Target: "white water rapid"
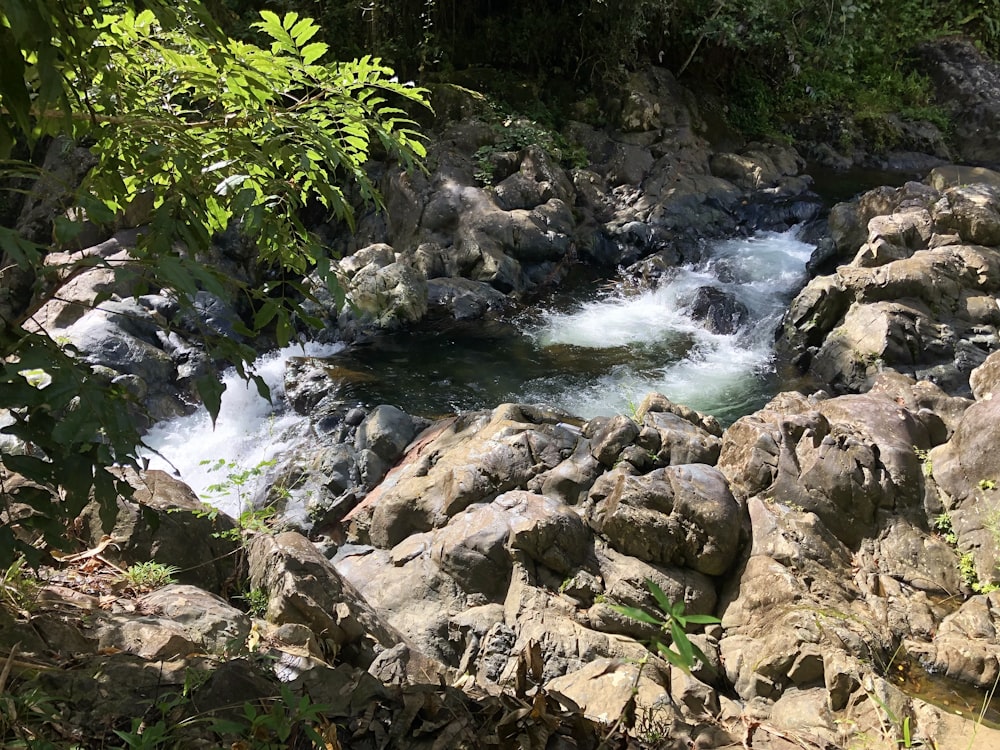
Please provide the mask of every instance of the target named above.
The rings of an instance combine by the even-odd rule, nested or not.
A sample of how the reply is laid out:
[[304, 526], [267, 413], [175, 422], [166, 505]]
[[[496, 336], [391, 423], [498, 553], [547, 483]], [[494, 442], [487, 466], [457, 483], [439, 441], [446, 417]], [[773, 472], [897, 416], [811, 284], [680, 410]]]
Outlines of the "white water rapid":
[[[609, 372], [575, 388], [564, 389], [544, 378], [528, 385], [524, 400], [539, 400], [586, 418], [602, 414], [627, 413], [651, 391], [661, 392], [672, 400], [712, 414], [745, 414], [761, 396], [761, 380], [772, 373], [774, 331], [791, 297], [807, 279], [805, 267], [815, 247], [797, 239], [796, 230], [718, 242], [707, 249], [702, 264], [678, 268], [654, 289], [636, 293], [620, 288], [605, 297], [582, 304], [569, 311], [543, 313], [542, 322], [530, 332], [541, 347], [560, 345], [596, 350], [620, 349], [639, 350], [679, 340], [687, 350], [678, 358], [653, 366], [635, 366], [625, 358]], [[708, 285], [732, 295], [749, 310], [748, 323], [733, 334], [714, 334], [690, 316], [688, 308], [697, 289]]]
[[[233, 370], [227, 371], [222, 379], [226, 387], [214, 429], [208, 411], [202, 406], [192, 414], [161, 422], [153, 426], [144, 437], [144, 443], [156, 453], [147, 453], [149, 467], [175, 473], [201, 497], [230, 515], [237, 516], [246, 508], [241, 507], [241, 497], [249, 499], [256, 488], [256, 482], [249, 481], [240, 488], [234, 487], [228, 475], [252, 470], [271, 459], [289, 444], [303, 418], [288, 408], [284, 398], [284, 370], [289, 359], [298, 356], [327, 357], [344, 349], [343, 344], [325, 345], [308, 343], [293, 345], [261, 356], [254, 364], [254, 372], [262, 377], [270, 389], [271, 403], [261, 397], [253, 383], [247, 383]], [[229, 485], [226, 489], [212, 492], [209, 487], [221, 484]], [[213, 469], [221, 461], [223, 466]]]

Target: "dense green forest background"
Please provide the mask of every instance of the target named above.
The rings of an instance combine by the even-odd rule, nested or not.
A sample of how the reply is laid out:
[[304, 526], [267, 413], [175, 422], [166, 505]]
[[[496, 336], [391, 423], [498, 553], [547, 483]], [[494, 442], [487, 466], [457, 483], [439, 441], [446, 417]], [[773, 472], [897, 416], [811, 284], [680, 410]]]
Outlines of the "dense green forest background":
[[[990, 0], [665, 0], [333, 0], [271, 0], [265, 6], [280, 12], [293, 10], [316, 17], [335, 56], [345, 60], [363, 54], [378, 54], [406, 78], [446, 80], [470, 69], [480, 69], [478, 78], [462, 80], [490, 87], [500, 97], [542, 100], [553, 113], [573, 98], [609, 99], [630, 70], [650, 63], [668, 67], [693, 89], [718, 95], [725, 103], [731, 125], [752, 136], [778, 132], [785, 123], [845, 110], [863, 117], [891, 111], [908, 116], [935, 119], [928, 82], [913, 71], [909, 60], [919, 42], [951, 36], [967, 36], [995, 60], [1000, 54], [1000, 6]], [[211, 10], [231, 34], [243, 35], [261, 0], [210, 0]]]

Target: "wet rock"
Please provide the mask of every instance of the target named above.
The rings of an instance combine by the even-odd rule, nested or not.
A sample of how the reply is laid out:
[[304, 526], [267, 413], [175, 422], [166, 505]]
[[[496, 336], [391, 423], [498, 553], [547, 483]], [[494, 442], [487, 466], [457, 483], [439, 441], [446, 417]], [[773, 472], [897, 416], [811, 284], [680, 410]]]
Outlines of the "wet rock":
[[82, 353], [83, 360], [90, 364], [113, 372], [112, 377], [121, 374], [135, 376], [140, 383], [140, 397], [150, 410], [149, 418], [164, 419], [183, 414], [186, 409], [174, 385], [177, 375], [176, 365], [168, 354], [158, 345], [157, 332], [163, 321], [159, 321], [133, 299], [126, 302], [107, 302], [98, 310], [92, 311], [58, 333], [66, 339]]
[[930, 643], [909, 641], [906, 645], [909, 652], [917, 657], [928, 669], [983, 689], [990, 689], [1000, 676], [1000, 647], [997, 643], [998, 629], [1000, 625], [1000, 592], [994, 592], [987, 595], [977, 595], [963, 603], [958, 611], [944, 618]]
[[618, 415], [613, 417], [597, 417], [589, 421], [583, 428], [583, 435], [591, 440], [591, 455], [605, 467], [613, 466], [624, 449], [634, 441], [639, 433], [639, 428], [634, 421], [623, 415]]
[[428, 306], [429, 312], [449, 317], [460, 321], [477, 320], [491, 314], [495, 314], [507, 309], [511, 303], [507, 296], [484, 282], [452, 277], [453, 278], [433, 278], [428, 280]]
[[339, 391], [344, 381], [336, 375], [330, 364], [322, 360], [310, 357], [291, 357], [286, 364], [283, 381], [286, 400], [297, 413], [304, 415], [310, 414], [323, 401]]
[[749, 316], [749, 310], [731, 294], [715, 287], [705, 286], [699, 288], [689, 306], [690, 315], [696, 320], [703, 322], [706, 328], [713, 333], [728, 335], [734, 333], [744, 326]]
[[381, 405], [373, 409], [358, 428], [355, 439], [355, 446], [358, 451], [369, 450], [373, 452], [389, 465], [395, 462], [403, 453], [407, 445], [417, 432], [417, 426], [409, 415], [396, 407], [389, 405]]

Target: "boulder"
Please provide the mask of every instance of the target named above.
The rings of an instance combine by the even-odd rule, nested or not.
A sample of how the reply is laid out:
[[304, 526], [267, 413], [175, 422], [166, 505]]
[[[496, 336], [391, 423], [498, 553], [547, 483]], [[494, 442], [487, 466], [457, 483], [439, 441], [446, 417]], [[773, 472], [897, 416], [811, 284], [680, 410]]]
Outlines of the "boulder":
[[688, 308], [690, 315], [696, 320], [702, 322], [709, 331], [719, 334], [728, 335], [735, 333], [746, 324], [750, 312], [735, 296], [716, 287], [704, 286], [698, 289]]
[[378, 616], [352, 585], [346, 581], [306, 538], [295, 532], [284, 532], [273, 536], [261, 535], [253, 538], [247, 546], [250, 585], [266, 590], [269, 600], [265, 619], [276, 624], [295, 623], [305, 625], [327, 644], [339, 658], [366, 669], [380, 650], [392, 647], [401, 641], [401, 636]]
[[150, 470], [137, 474], [129, 472], [124, 475], [135, 491], [131, 500], [119, 499], [113, 509], [114, 516], [106, 519], [98, 503], [92, 502], [82, 512], [78, 525], [87, 544], [95, 547], [106, 534], [113, 542], [102, 554], [121, 567], [152, 561], [179, 569], [175, 576], [179, 582], [199, 586], [209, 592], [226, 595], [240, 588], [240, 577], [236, 566], [237, 534], [234, 521], [226, 515], [208, 508], [187, 485], [159, 470]]
[[[814, 279], [794, 300], [786, 316], [778, 347], [801, 367], [841, 391], [866, 391], [878, 373], [888, 369], [940, 384], [950, 395], [968, 395], [970, 374], [996, 346], [1000, 317], [994, 298], [998, 290], [996, 273], [1000, 272], [1000, 252], [990, 245], [1000, 244], [1000, 191], [986, 184], [959, 185], [940, 192], [910, 183], [896, 190], [882, 189], [865, 194], [855, 205], [856, 225], [867, 218], [867, 240], [856, 252], [852, 261], [831, 275]], [[850, 229], [844, 229], [840, 244], [859, 239]]]
[[981, 401], [991, 398], [993, 394], [1000, 385], [1000, 352], [994, 352], [978, 367], [970, 375], [970, 385], [974, 398]]
[[555, 198], [566, 204], [572, 205], [575, 194], [574, 186], [567, 174], [552, 158], [546, 151], [536, 146], [531, 146], [526, 149], [521, 159], [518, 171], [496, 184], [493, 189], [498, 205], [506, 211], [518, 209], [530, 210]]
[[506, 593], [512, 564], [507, 549], [511, 533], [510, 525], [506, 510], [497, 499], [494, 503], [473, 505], [451, 518], [445, 526], [429, 535], [431, 558], [467, 592], [484, 594], [492, 598]]
[[443, 526], [449, 518], [476, 502], [490, 502], [502, 493], [526, 485], [533, 477], [553, 468], [570, 455], [576, 447], [578, 434], [564, 425], [558, 415], [546, 416], [515, 405], [503, 405], [489, 413], [467, 414], [443, 428], [424, 450], [424, 458], [404, 465], [399, 474], [391, 475], [391, 485], [373, 491], [372, 500], [363, 502], [347, 520], [360, 532], [367, 523], [367, 535], [376, 546], [391, 547], [412, 533]]
[[725, 432], [719, 464], [737, 498], [766, 497], [816, 514], [839, 539], [851, 547], [874, 533], [880, 512], [921, 506], [924, 492], [920, 462], [914, 447], [926, 449], [930, 446], [926, 428], [914, 415], [886, 396], [868, 394], [814, 402], [798, 394], [781, 394], [759, 412], [739, 420]]
[[431, 278], [428, 281], [428, 307], [429, 313], [446, 316], [459, 321], [475, 320], [507, 310], [511, 304], [507, 296], [488, 284], [480, 281], [455, 277]]
[[396, 407], [389, 405], [381, 405], [374, 408], [358, 427], [355, 439], [355, 448], [359, 451], [370, 450], [388, 465], [393, 464], [403, 453], [406, 447], [416, 434], [417, 426], [409, 415]]
[[640, 666], [606, 658], [600, 658], [575, 671], [549, 681], [545, 688], [555, 691], [573, 701], [589, 719], [612, 725], [626, 714], [626, 709], [648, 717], [649, 722], [657, 721], [667, 725], [672, 717], [672, 707], [666, 691], [665, 676], [655, 669], [644, 669]]
[[492, 503], [504, 514], [510, 529], [509, 544], [511, 549], [525, 554], [528, 558], [558, 574], [568, 574], [583, 565], [591, 550], [590, 537], [586, 527], [579, 515], [568, 506], [555, 499], [523, 491], [513, 491], [500, 496]]
[[467, 646], [465, 639], [473, 640], [484, 634], [453, 623], [471, 608], [487, 604], [486, 596], [462, 588], [463, 580], [472, 589], [481, 581], [474, 576], [484, 575], [488, 583], [483, 587], [490, 591], [501, 589], [508, 576], [502, 571], [485, 572], [484, 566], [473, 567], [457, 580], [447, 573], [435, 559], [450, 563], [463, 558], [467, 561], [478, 553], [484, 561], [491, 548], [485, 542], [475, 551], [475, 541], [451, 540], [444, 536], [439, 547], [434, 547], [432, 534], [414, 534], [391, 551], [347, 544], [338, 550], [334, 563], [339, 573], [354, 586], [368, 604], [413, 647], [429, 657], [449, 666], [457, 667]]
[[132, 653], [150, 660], [181, 658], [199, 652], [217, 656], [225, 656], [243, 649], [250, 631], [250, 618], [217, 596], [191, 585], [174, 584], [168, 585], [144, 595], [137, 600], [135, 606], [142, 616], [111, 615], [99, 622], [97, 629], [101, 649]]
[[624, 616], [614, 609], [615, 606], [635, 607], [655, 615], [660, 609], [648, 586], [649, 580], [657, 585], [671, 602], [683, 602], [687, 614], [714, 614], [717, 602], [717, 594], [713, 579], [692, 569], [648, 563], [617, 551], [612, 547], [598, 542], [596, 546], [597, 565], [603, 584], [597, 597], [592, 592], [581, 598], [588, 607], [587, 618], [591, 628], [604, 632], [626, 635], [642, 640], [647, 640], [656, 634], [651, 626]]
[[975, 686], [988, 691], [1000, 678], [1000, 646], [998, 642], [998, 630], [1000, 626], [1000, 592], [993, 592], [987, 595], [978, 595], [966, 600], [957, 611], [943, 619], [931, 642], [907, 641], [906, 646], [909, 653], [918, 658], [928, 670]]
[[780, 183], [781, 178], [798, 174], [805, 165], [804, 160], [791, 148], [776, 144], [750, 143], [740, 154], [717, 152], [711, 156], [710, 167], [713, 175], [727, 179], [742, 189], [749, 191], [775, 187]]
[[998, 580], [997, 567], [1000, 563], [1000, 536], [997, 526], [1000, 509], [1000, 461], [994, 448], [1000, 416], [1000, 401], [988, 397], [974, 403], [966, 409], [950, 441], [929, 451], [927, 463], [942, 494], [942, 501], [959, 549], [970, 557], [976, 580], [987, 585]]
[[687, 567], [708, 575], [722, 575], [738, 556], [743, 517], [741, 507], [733, 497], [723, 474], [714, 468], [701, 464], [687, 464], [655, 470], [641, 476], [632, 476], [619, 468], [606, 474], [596, 482], [589, 495], [588, 524], [608, 540], [615, 549], [646, 562]]
[[346, 293], [351, 306], [341, 313], [340, 326], [349, 328], [351, 321], [357, 316], [361, 324], [371, 323], [380, 328], [397, 328], [405, 324], [419, 321], [427, 312], [428, 296], [426, 279], [413, 268], [405, 263], [395, 261], [379, 266], [381, 259], [367, 264], [351, 277]]

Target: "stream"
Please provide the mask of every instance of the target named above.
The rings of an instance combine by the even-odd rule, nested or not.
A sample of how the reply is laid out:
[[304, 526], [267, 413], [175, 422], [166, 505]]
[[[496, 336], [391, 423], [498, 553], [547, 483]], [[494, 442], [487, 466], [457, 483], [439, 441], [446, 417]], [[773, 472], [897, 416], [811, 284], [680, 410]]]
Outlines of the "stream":
[[[239, 512], [238, 497], [245, 489], [232, 487], [235, 474], [260, 466], [285, 449], [306, 420], [286, 406], [282, 378], [286, 361], [293, 356], [323, 357], [337, 370], [351, 374], [339, 395], [345, 402], [369, 408], [385, 402], [412, 414], [433, 417], [461, 410], [491, 408], [503, 402], [539, 403], [584, 418], [630, 412], [652, 391], [717, 417], [725, 425], [763, 405], [782, 385], [772, 349], [774, 332], [792, 296], [806, 281], [805, 265], [814, 249], [791, 231], [709, 243], [699, 263], [670, 269], [653, 288], [638, 287], [626, 278], [582, 284], [509, 321], [426, 327], [377, 337], [369, 344], [352, 347], [300, 344], [262, 356], [255, 368], [272, 389], [273, 405], [261, 398], [234, 373], [227, 373], [220, 415], [214, 428], [205, 410], [156, 425], [145, 437], [151, 466], [176, 473], [200, 495], [228, 512]], [[692, 315], [692, 301], [706, 288], [739, 304], [743, 323], [729, 332], [714, 332]]]

